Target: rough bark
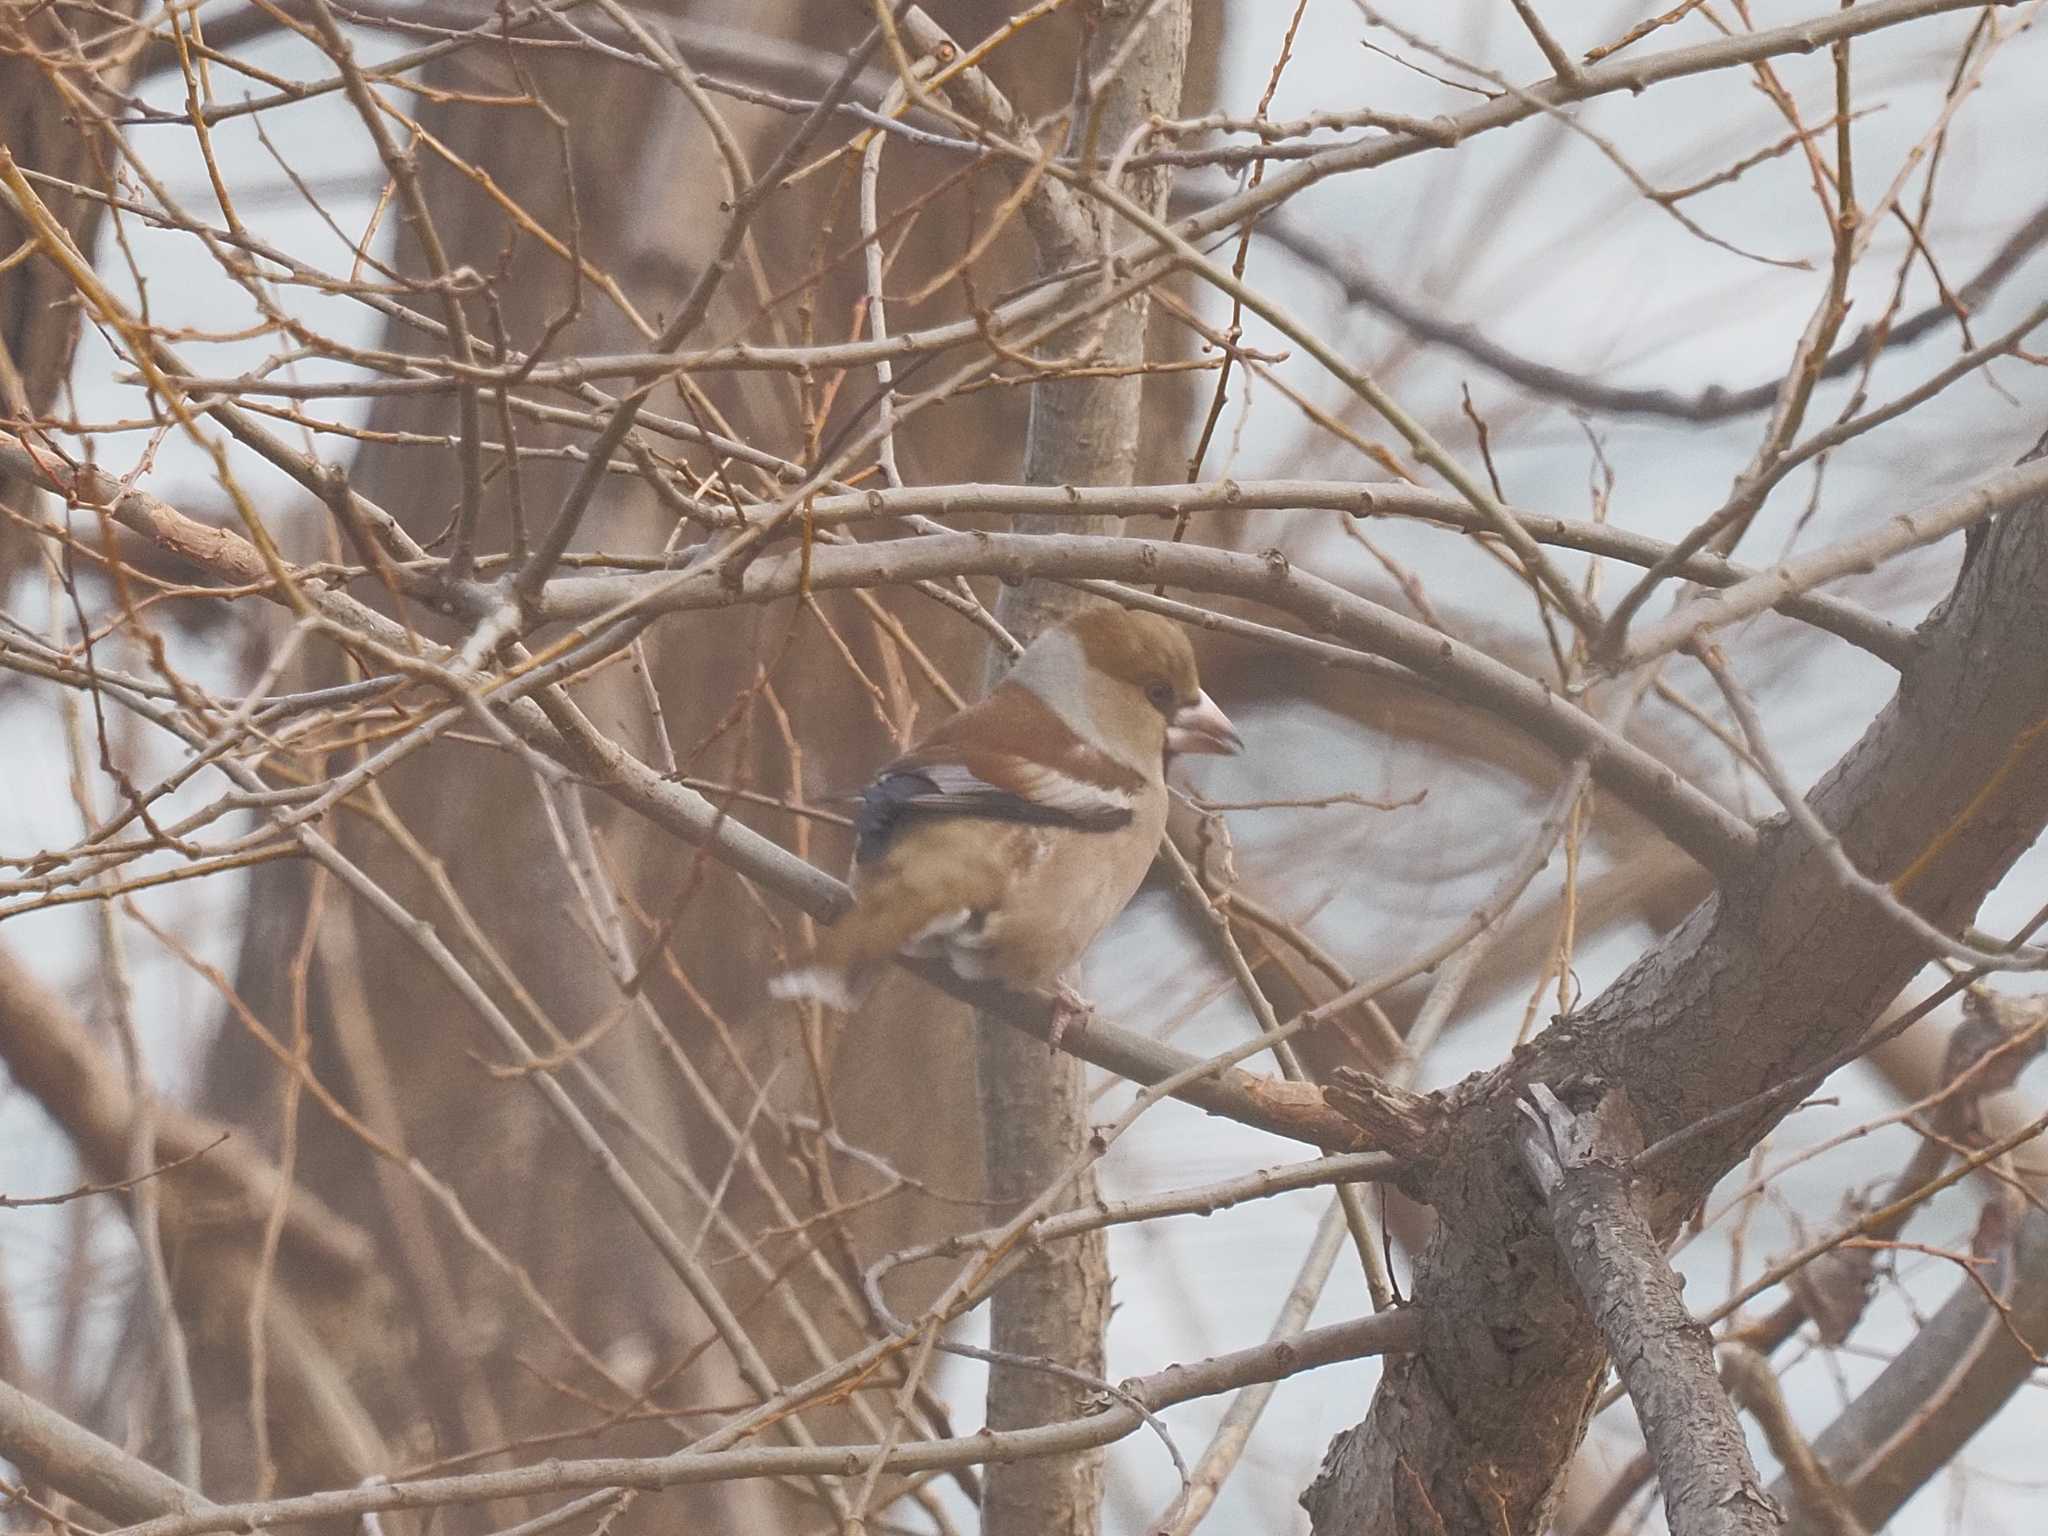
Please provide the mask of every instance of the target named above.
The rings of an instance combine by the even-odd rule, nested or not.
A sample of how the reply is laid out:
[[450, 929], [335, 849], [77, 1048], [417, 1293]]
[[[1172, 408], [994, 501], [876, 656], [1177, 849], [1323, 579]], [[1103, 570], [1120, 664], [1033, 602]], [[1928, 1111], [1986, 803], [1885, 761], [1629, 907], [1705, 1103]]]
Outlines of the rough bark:
[[[1468, 1082], [1454, 1097], [1461, 1153], [1411, 1186], [1437, 1208], [1440, 1225], [1417, 1271], [1417, 1302], [1426, 1308], [1425, 1349], [1389, 1366], [1366, 1421], [1337, 1438], [1305, 1500], [1318, 1533], [1520, 1532], [1540, 1529], [1587, 1422], [1606, 1353], [1545, 1233], [1541, 1207], [1514, 1165], [1514, 1099], [1528, 1083], [1599, 1079], [1628, 1093], [1650, 1142], [1789, 1082], [1854, 1042], [1927, 958], [1890, 917], [1840, 884], [1801, 833], [1781, 819], [1768, 823], [1754, 870], [1724, 886], [1607, 989], [1498, 1069]], [[2048, 755], [2038, 723], [2048, 714], [2048, 508], [2038, 501], [2001, 514], [1965, 565], [1953, 592], [1920, 629], [1921, 653], [1903, 672], [1897, 694], [1808, 798], [1866, 875], [1890, 882], [1931, 922], [1958, 927], [2048, 823]], [[1648, 1169], [1648, 1210], [1664, 1236], [1799, 1098], [1796, 1088], [1721, 1121]]]
[[1683, 1303], [1682, 1288], [1634, 1195], [1628, 1164], [1643, 1149], [1638, 1130], [1621, 1094], [1600, 1091], [1593, 1107], [1576, 1115], [1539, 1084], [1527, 1102], [1530, 1122], [1521, 1141], [1521, 1159], [1548, 1206], [1557, 1248], [1616, 1364], [1657, 1467], [1669, 1526], [1675, 1536], [1766, 1536], [1782, 1523], [1763, 1490], [1732, 1403], [1718, 1378], [1711, 1338]]

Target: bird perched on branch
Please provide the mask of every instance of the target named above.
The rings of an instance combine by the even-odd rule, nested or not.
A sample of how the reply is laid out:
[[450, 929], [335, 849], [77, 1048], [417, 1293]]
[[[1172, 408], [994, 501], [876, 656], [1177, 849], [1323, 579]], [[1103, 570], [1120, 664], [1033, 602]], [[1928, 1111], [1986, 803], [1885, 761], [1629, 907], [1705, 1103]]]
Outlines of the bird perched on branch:
[[1135, 893], [1158, 846], [1168, 813], [1163, 761], [1168, 753], [1237, 753], [1243, 744], [1228, 719], [1200, 688], [1192, 645], [1179, 625], [1155, 615], [1102, 605], [1043, 632], [985, 700], [949, 718], [912, 751], [884, 768], [858, 799], [852, 909], [825, 932], [810, 959], [770, 981], [773, 996], [814, 1000], [841, 1011], [854, 1008], [893, 957], [939, 958], [965, 980], [995, 980], [1022, 990], [1056, 985], [1069, 1005], [1075, 1001], [1058, 980]]

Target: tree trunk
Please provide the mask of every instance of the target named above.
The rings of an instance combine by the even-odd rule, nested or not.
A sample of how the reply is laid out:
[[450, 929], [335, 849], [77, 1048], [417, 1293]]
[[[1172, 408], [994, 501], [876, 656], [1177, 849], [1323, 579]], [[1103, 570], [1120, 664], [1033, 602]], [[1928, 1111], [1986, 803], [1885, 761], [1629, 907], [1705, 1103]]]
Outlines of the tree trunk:
[[[1056, 1052], [991, 1018], [978, 1020], [978, 1078], [989, 1197], [1010, 1210], [1050, 1188], [1085, 1153], [1089, 1131], [1084, 1073], [1078, 1058]], [[1005, 1356], [1054, 1362], [1090, 1379], [1103, 1377], [1110, 1287], [1105, 1237], [1099, 1230], [1081, 1240], [1038, 1251], [994, 1294], [990, 1346]], [[1040, 485], [1128, 485], [1137, 467], [1144, 379], [1136, 375], [1040, 381], [1033, 389], [1023, 478]], [[1134, 22], [1148, 29], [1084, 121], [1071, 126], [1068, 145], [1092, 144], [1103, 163], [1149, 118], [1178, 112], [1190, 16], [1184, 0], [1151, 5], [1120, 0], [1085, 8], [1085, 68], [1094, 71], [1120, 48]], [[991, 1466], [981, 1509], [983, 1536], [1088, 1536], [1098, 1528], [1103, 1491], [1100, 1452]], [[1092, 1391], [1083, 1381], [1010, 1362], [994, 1364], [989, 1380], [987, 1423], [996, 1430], [1047, 1423], [1077, 1415]], [[1088, 601], [1071, 588], [1034, 581], [1005, 591], [997, 615], [1021, 642]], [[1093, 349], [1095, 362], [1130, 368], [1144, 359], [1148, 305], [1140, 298], [1111, 312]], [[1093, 220], [1078, 228], [1039, 232], [1039, 268], [1050, 273], [1094, 257], [1101, 245]], [[1155, 212], [1163, 209], [1171, 174], [1156, 170], [1128, 177], [1125, 191]], [[1091, 1170], [1066, 1189], [1063, 1204], [1084, 1205], [1098, 1198]], [[1019, 531], [1075, 531], [1075, 519], [1018, 519]], [[1087, 532], [1117, 532], [1119, 519], [1086, 519]], [[1048, 351], [1074, 347], [1080, 337], [1055, 337]]]

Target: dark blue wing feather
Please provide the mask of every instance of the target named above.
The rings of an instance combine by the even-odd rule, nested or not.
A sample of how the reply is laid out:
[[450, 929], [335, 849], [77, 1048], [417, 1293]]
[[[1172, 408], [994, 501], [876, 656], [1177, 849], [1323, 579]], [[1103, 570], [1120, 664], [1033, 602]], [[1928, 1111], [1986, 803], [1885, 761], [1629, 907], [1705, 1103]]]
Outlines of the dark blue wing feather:
[[1093, 830], [1109, 830], [1129, 824], [1133, 813], [1127, 809], [1093, 809], [1081, 811], [1043, 804], [977, 780], [972, 789], [947, 789], [933, 775], [916, 768], [885, 769], [858, 797], [854, 818], [856, 863], [865, 863], [881, 855], [900, 828], [916, 814], [971, 815], [1002, 821], [1071, 826]]

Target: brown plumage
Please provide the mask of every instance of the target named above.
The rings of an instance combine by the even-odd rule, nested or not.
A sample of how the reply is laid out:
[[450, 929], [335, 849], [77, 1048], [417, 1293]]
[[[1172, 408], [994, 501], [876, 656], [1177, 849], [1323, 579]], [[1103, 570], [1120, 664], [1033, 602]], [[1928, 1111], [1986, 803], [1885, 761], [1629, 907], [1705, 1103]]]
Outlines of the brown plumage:
[[1050, 986], [1121, 910], [1142, 880], [1165, 826], [1164, 760], [1169, 752], [1235, 752], [1242, 746], [1229, 721], [1200, 688], [1192, 646], [1178, 625], [1154, 615], [1105, 606], [1089, 610], [1040, 636], [986, 699], [944, 722], [913, 750], [884, 768], [860, 798], [851, 911], [825, 932], [809, 961], [771, 981], [771, 992], [850, 1009], [896, 955], [940, 958], [968, 979], [995, 979], [1018, 989]]

